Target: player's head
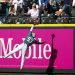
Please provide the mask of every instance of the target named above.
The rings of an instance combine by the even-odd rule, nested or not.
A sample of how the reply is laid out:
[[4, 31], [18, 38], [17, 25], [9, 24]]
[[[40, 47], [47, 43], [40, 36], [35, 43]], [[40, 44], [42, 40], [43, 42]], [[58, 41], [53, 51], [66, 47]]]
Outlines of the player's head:
[[34, 34], [33, 32], [32, 35], [35, 39], [36, 35], [35, 32]]

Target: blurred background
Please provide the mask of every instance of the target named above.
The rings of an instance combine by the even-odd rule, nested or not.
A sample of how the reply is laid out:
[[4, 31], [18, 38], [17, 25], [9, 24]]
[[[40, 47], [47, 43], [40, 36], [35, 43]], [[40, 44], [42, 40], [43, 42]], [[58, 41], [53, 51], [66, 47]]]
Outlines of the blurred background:
[[33, 20], [41, 24], [51, 24], [55, 23], [53, 24], [57, 23], [55, 24], [66, 23], [64, 24], [68, 23], [66, 24], [71, 23], [69, 24], [75, 23], [75, 0], [0, 0], [0, 24], [32, 24], [33, 22]]

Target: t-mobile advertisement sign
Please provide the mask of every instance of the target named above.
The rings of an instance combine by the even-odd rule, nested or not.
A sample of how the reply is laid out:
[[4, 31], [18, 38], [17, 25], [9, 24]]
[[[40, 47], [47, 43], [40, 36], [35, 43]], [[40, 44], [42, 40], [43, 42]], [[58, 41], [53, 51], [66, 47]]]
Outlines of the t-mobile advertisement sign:
[[[35, 29], [32, 31], [36, 33], [36, 40], [40, 42], [46, 42], [43, 44], [38, 44], [40, 45], [33, 44], [31, 47], [30, 45], [26, 52], [24, 66], [23, 68], [31, 68], [35, 69], [33, 68], [40, 69], [47, 69], [50, 63], [51, 63], [50, 58], [51, 58], [52, 44], [52, 34], [56, 35], [55, 36], [55, 38], [53, 40], [53, 46], [57, 51], [57, 56], [55, 60], [54, 65], [55, 69], [73, 69], [73, 30], [71, 29]], [[29, 31], [29, 29], [8, 29], [4, 30], [6, 29], [1, 29], [0, 32], [0, 68], [20, 68], [21, 58], [21, 50], [13, 54], [7, 58], [4, 58], [4, 56], [15, 48], [24, 41], [24, 39], [27, 35]]]

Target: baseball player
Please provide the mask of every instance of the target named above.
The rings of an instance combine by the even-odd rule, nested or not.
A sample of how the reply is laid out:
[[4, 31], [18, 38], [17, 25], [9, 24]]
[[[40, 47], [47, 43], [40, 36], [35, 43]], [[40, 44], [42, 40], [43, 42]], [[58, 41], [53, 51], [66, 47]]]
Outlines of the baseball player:
[[45, 42], [39, 42], [35, 40], [36, 35], [34, 35], [36, 34], [32, 32], [32, 31], [34, 27], [34, 26], [33, 24], [29, 32], [27, 37], [25, 38], [24, 42], [17, 47], [6, 55], [5, 58], [16, 52], [20, 50], [22, 51], [22, 54], [21, 65], [20, 69], [22, 69], [24, 64], [25, 55], [26, 51], [30, 45], [31, 46], [33, 44], [43, 44]]

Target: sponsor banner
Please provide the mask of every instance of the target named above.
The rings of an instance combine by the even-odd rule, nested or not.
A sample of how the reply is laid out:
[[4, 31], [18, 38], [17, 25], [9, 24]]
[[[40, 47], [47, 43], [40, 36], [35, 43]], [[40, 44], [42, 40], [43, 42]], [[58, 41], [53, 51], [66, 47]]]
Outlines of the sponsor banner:
[[[40, 45], [33, 44], [33, 45], [28, 48], [25, 56], [24, 68], [39, 69], [47, 69], [49, 65], [52, 62], [50, 61], [52, 48], [51, 49], [52, 45], [52, 34], [54, 34], [55, 35], [53, 46], [57, 51], [57, 59], [56, 57], [54, 65], [55, 69], [73, 69], [73, 41], [74, 43], [73, 38], [73, 29], [35, 29], [32, 31], [36, 33], [36, 40], [38, 40], [40, 42], [45, 42], [44, 44]], [[0, 32], [0, 68], [20, 68], [21, 58], [21, 51], [18, 52], [13, 54], [7, 58], [4, 58], [4, 56], [15, 48], [24, 41], [24, 39], [27, 35], [29, 31], [29, 29], [8, 29], [4, 30], [6, 29], [1, 29]]]

